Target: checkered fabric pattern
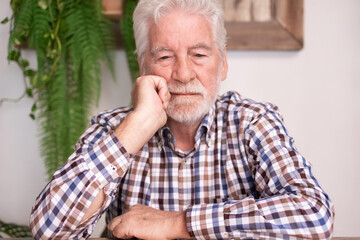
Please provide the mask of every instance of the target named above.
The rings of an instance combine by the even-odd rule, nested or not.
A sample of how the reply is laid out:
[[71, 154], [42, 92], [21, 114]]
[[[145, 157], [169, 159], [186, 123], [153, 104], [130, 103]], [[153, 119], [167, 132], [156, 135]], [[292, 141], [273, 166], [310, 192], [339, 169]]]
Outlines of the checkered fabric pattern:
[[[103, 213], [107, 211], [107, 221], [127, 211], [131, 205], [144, 204], [160, 210], [186, 211], [187, 227], [191, 236], [197, 239], [299, 239], [303, 238], [320, 239], [330, 239], [333, 228], [334, 208], [328, 196], [321, 188], [311, 172], [311, 166], [297, 151], [286, 129], [276, 106], [259, 103], [244, 98], [234, 92], [228, 92], [217, 100], [214, 106], [203, 120], [196, 133], [194, 150], [184, 152], [176, 148], [174, 136], [166, 126], [160, 129], [138, 153], [134, 155], [128, 153], [114, 134], [114, 130], [133, 109], [121, 108], [101, 113], [93, 118], [89, 127], [81, 137], [75, 147], [75, 151], [64, 166], [55, 173], [52, 180], [41, 193], [37, 199], [31, 215], [31, 228], [35, 238], [60, 239], [82, 239], [90, 236], [97, 221]], [[92, 216], [80, 223], [83, 216], [100, 189], [104, 189], [107, 198], [102, 208]]]

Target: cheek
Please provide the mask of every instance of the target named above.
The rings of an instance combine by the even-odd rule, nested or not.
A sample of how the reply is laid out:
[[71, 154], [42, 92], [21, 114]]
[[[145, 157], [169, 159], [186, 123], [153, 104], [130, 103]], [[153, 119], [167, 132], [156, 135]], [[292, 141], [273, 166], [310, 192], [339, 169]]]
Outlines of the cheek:
[[168, 67], [155, 66], [151, 66], [147, 69], [150, 70], [146, 73], [149, 75], [154, 75], [159, 76], [164, 78], [168, 81], [170, 79], [171, 75], [171, 69]]
[[201, 81], [202, 85], [206, 88], [208, 93], [211, 95], [213, 95], [217, 93], [219, 85], [219, 79], [221, 76], [219, 70], [219, 66], [217, 66], [202, 72], [202, 75], [199, 74], [198, 77], [199, 81]]
[[208, 86], [215, 86], [219, 75], [218, 66], [215, 67], [198, 70], [197, 73], [197, 75], [198, 79], [202, 82], [205, 87]]

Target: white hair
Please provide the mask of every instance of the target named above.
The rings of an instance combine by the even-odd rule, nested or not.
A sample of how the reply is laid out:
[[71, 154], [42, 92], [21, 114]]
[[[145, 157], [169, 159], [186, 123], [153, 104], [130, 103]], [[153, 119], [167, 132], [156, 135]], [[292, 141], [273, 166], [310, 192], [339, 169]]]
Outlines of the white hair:
[[133, 24], [136, 47], [136, 52], [140, 60], [140, 64], [144, 70], [144, 57], [149, 44], [149, 25], [153, 22], [157, 23], [161, 18], [165, 16], [173, 10], [180, 10], [186, 13], [203, 15], [207, 20], [212, 28], [213, 38], [222, 59], [223, 53], [223, 48], [225, 47], [227, 38], [224, 23], [224, 12], [219, 0], [140, 0], [133, 14]]

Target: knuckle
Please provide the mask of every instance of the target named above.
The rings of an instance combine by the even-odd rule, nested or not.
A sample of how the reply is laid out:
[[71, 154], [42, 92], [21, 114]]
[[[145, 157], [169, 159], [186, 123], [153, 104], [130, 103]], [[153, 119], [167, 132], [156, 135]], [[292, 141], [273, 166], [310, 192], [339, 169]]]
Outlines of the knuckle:
[[115, 235], [113, 236], [118, 238], [122, 237], [121, 234], [120, 230], [117, 226], [117, 228], [113, 229], [112, 234]]
[[137, 83], [141, 81], [141, 80], [145, 77], [141, 76], [137, 78], [135, 82]]
[[144, 77], [141, 77], [137, 78], [134, 84], [134, 88], [139, 87], [142, 83], [144, 81]]

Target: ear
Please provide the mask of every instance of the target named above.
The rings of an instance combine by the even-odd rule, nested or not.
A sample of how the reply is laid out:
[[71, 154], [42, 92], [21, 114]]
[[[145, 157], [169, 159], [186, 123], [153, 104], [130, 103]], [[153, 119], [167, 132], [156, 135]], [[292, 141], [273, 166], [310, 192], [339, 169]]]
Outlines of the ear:
[[223, 51], [223, 59], [222, 74], [222, 81], [223, 81], [227, 78], [228, 66], [227, 59], [226, 50], [226, 46], [224, 46]]

